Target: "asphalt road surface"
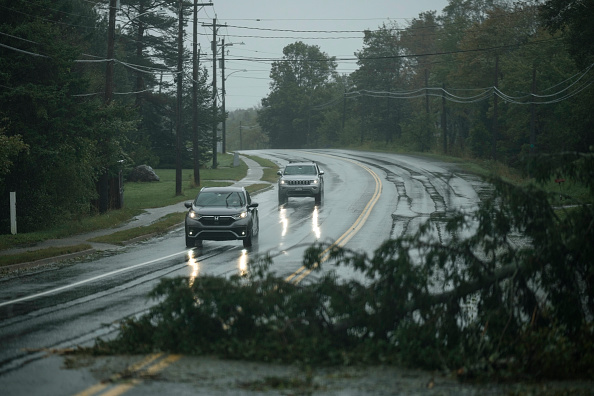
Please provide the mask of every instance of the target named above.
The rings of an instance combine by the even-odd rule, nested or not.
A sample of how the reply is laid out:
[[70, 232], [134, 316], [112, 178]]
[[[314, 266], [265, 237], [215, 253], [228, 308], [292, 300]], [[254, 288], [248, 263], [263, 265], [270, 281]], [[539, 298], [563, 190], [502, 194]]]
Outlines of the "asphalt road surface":
[[[174, 375], [165, 376], [175, 367], [186, 367], [191, 358], [174, 356], [136, 357], [112, 361], [101, 369], [96, 366], [107, 363], [74, 361], [57, 353], [65, 349], [91, 345], [96, 338], [113, 336], [121, 319], [146, 312], [154, 302], [147, 299], [148, 292], [164, 277], [214, 275], [227, 276], [245, 271], [248, 258], [267, 252], [274, 256], [273, 272], [295, 282], [309, 282], [315, 274], [303, 270], [301, 263], [303, 251], [314, 241], [324, 241], [371, 253], [384, 240], [410, 232], [431, 216], [436, 220], [454, 210], [473, 210], [487, 188], [477, 177], [462, 172], [450, 164], [413, 156], [334, 150], [291, 151], [287, 150], [258, 150], [241, 152], [270, 159], [282, 166], [292, 159], [315, 160], [325, 172], [325, 192], [322, 204], [315, 207], [313, 198], [290, 198], [286, 205], [278, 206], [276, 186], [254, 196], [253, 200], [259, 203], [260, 235], [252, 248], [245, 250], [240, 241], [220, 242], [204, 241], [204, 248], [186, 249], [182, 226], [164, 236], [130, 246], [116, 253], [105, 253], [82, 260], [23, 272], [0, 279], [0, 394], [5, 395], [44, 395], [107, 394], [105, 379], [137, 361], [145, 361], [142, 369], [161, 373], [161, 377], [147, 375], [140, 379], [124, 382], [127, 387], [111, 394], [163, 394], [163, 385], [154, 378], [167, 378], [168, 394], [215, 394], [214, 388], [197, 392], [198, 385], [191, 386]], [[195, 378], [216, 365], [213, 361], [194, 370]], [[357, 275], [342, 267], [338, 274], [346, 279]], [[414, 379], [424, 385], [433, 380], [420, 375]], [[234, 393], [228, 388], [219, 394], [244, 394], [244, 390]], [[388, 373], [386, 381], [395, 380], [394, 373]], [[387, 383], [388, 394], [396, 385]], [[344, 389], [339, 394], [350, 394]]]

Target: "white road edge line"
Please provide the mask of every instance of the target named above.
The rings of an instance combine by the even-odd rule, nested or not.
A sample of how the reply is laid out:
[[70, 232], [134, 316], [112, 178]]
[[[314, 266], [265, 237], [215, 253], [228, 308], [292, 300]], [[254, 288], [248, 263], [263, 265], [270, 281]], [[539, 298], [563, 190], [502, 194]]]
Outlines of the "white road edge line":
[[106, 273], [81, 281], [39, 293], [0, 303], [0, 307], [1, 307], [21, 302], [33, 299], [55, 293], [60, 291], [69, 289], [104, 278], [110, 276], [120, 273], [128, 271], [136, 268], [145, 266], [156, 262], [174, 257], [180, 255], [187, 254], [187, 251], [181, 252], [134, 265], [133, 266], [124, 268]]

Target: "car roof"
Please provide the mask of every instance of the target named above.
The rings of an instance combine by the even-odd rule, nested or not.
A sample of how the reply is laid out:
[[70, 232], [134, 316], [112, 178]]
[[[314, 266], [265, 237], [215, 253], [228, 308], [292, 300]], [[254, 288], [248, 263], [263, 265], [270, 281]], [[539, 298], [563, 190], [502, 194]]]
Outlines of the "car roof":
[[244, 192], [246, 188], [242, 187], [238, 187], [229, 186], [225, 187], [203, 187], [200, 191], [200, 192], [204, 192], [205, 191], [218, 193], [237, 192]]
[[317, 164], [313, 161], [291, 161], [290, 163], [285, 166], [297, 166], [309, 165], [313, 165]]

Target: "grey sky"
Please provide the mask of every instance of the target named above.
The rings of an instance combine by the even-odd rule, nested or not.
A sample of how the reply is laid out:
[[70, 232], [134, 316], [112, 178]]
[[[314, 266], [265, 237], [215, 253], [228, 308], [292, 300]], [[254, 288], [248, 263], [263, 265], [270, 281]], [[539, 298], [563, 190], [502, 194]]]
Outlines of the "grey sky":
[[[322, 51], [338, 58], [354, 58], [354, 52], [363, 49], [363, 29], [375, 30], [385, 22], [395, 22], [402, 27], [407, 26], [408, 22], [423, 12], [433, 10], [440, 14], [449, 0], [296, 0], [292, 1], [278, 0], [213, 0], [214, 6], [202, 8], [199, 12], [199, 42], [201, 49], [201, 62], [212, 74], [212, 54], [210, 47], [213, 30], [200, 24], [211, 24], [216, 15], [218, 24], [228, 25], [219, 28], [217, 37], [225, 40], [225, 44], [234, 43], [227, 47], [225, 67], [226, 77], [226, 109], [230, 111], [240, 108], [244, 109], [260, 105], [260, 100], [269, 93], [269, 76], [271, 60], [282, 58], [282, 50], [286, 45], [298, 41], [319, 46]], [[356, 62], [352, 61], [338, 61], [338, 72], [349, 73], [356, 69]], [[240, 58], [264, 58], [269, 61], [232, 60]], [[218, 69], [217, 85], [220, 89], [221, 73]], [[192, 49], [188, 43], [187, 50]]]

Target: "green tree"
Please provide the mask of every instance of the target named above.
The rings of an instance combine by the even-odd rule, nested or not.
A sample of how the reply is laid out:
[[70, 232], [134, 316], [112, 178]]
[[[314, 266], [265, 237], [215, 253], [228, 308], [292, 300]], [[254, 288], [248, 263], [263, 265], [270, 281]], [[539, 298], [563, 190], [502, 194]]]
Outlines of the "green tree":
[[162, 1], [158, 0], [143, 0], [139, 1], [122, 1], [121, 11], [125, 18], [119, 30], [119, 44], [122, 48], [122, 57], [133, 66], [127, 75], [130, 80], [128, 83], [136, 94], [124, 99], [128, 102], [134, 96], [134, 105], [140, 117], [140, 123], [136, 132], [129, 137], [127, 149], [134, 164], [147, 164], [157, 167], [162, 155], [166, 164], [172, 163], [170, 157], [175, 154], [175, 142], [163, 144], [160, 138], [163, 129], [169, 130], [170, 120], [174, 119], [175, 99], [171, 97], [171, 85], [168, 78], [163, 83], [163, 72], [169, 78], [176, 66], [177, 50], [177, 9], [179, 2], [175, 0]]
[[541, 7], [541, 15], [546, 27], [552, 32], [562, 31], [570, 52], [580, 68], [585, 68], [594, 62], [594, 26], [591, 19], [594, 18], [594, 3], [590, 1], [574, 0], [547, 0]]
[[66, 1], [36, 1], [2, 2], [3, 11], [0, 16], [3, 45], [0, 49], [0, 118], [7, 119], [6, 136], [11, 137], [21, 136], [22, 142], [30, 147], [28, 151], [22, 151], [14, 161], [15, 165], [1, 182], [2, 202], [7, 199], [6, 191], [17, 191], [19, 195], [19, 224], [22, 231], [39, 229], [71, 217], [86, 215], [90, 212], [90, 204], [97, 196], [95, 185], [97, 177], [126, 156], [121, 149], [125, 141], [125, 134], [135, 127], [133, 115], [116, 103], [106, 109], [91, 89], [94, 80], [88, 77], [92, 74], [84, 63], [76, 62], [84, 59], [83, 52], [96, 35], [103, 35], [104, 31], [96, 28], [99, 18], [90, 4]]
[[272, 81], [270, 85], [270, 94], [262, 100], [262, 107], [258, 113], [258, 122], [268, 136], [271, 147], [276, 148], [296, 148], [305, 147], [310, 144], [315, 138], [312, 134], [319, 121], [316, 114], [312, 114], [311, 107], [318, 101], [323, 102], [327, 97], [327, 86], [336, 68], [336, 64], [333, 58], [322, 52], [318, 46], [312, 46], [299, 42], [286, 46], [283, 50], [283, 59], [272, 64], [270, 75]]
[[361, 135], [361, 142], [366, 140], [391, 142], [394, 135], [399, 136], [404, 116], [407, 112], [407, 103], [390, 99], [389, 96], [391, 91], [403, 91], [409, 87], [406, 65], [398, 25], [394, 23], [390, 25], [383, 24], [377, 31], [365, 31], [363, 49], [355, 53], [359, 67], [351, 76], [354, 88], [361, 94], [357, 99], [359, 109], [361, 116], [361, 122], [366, 126], [361, 129], [366, 132], [366, 136]]
[[13, 159], [21, 152], [29, 149], [29, 146], [24, 143], [20, 135], [6, 136], [4, 127], [0, 127], [0, 181], [3, 180], [3, 177], [12, 170], [13, 164]]

